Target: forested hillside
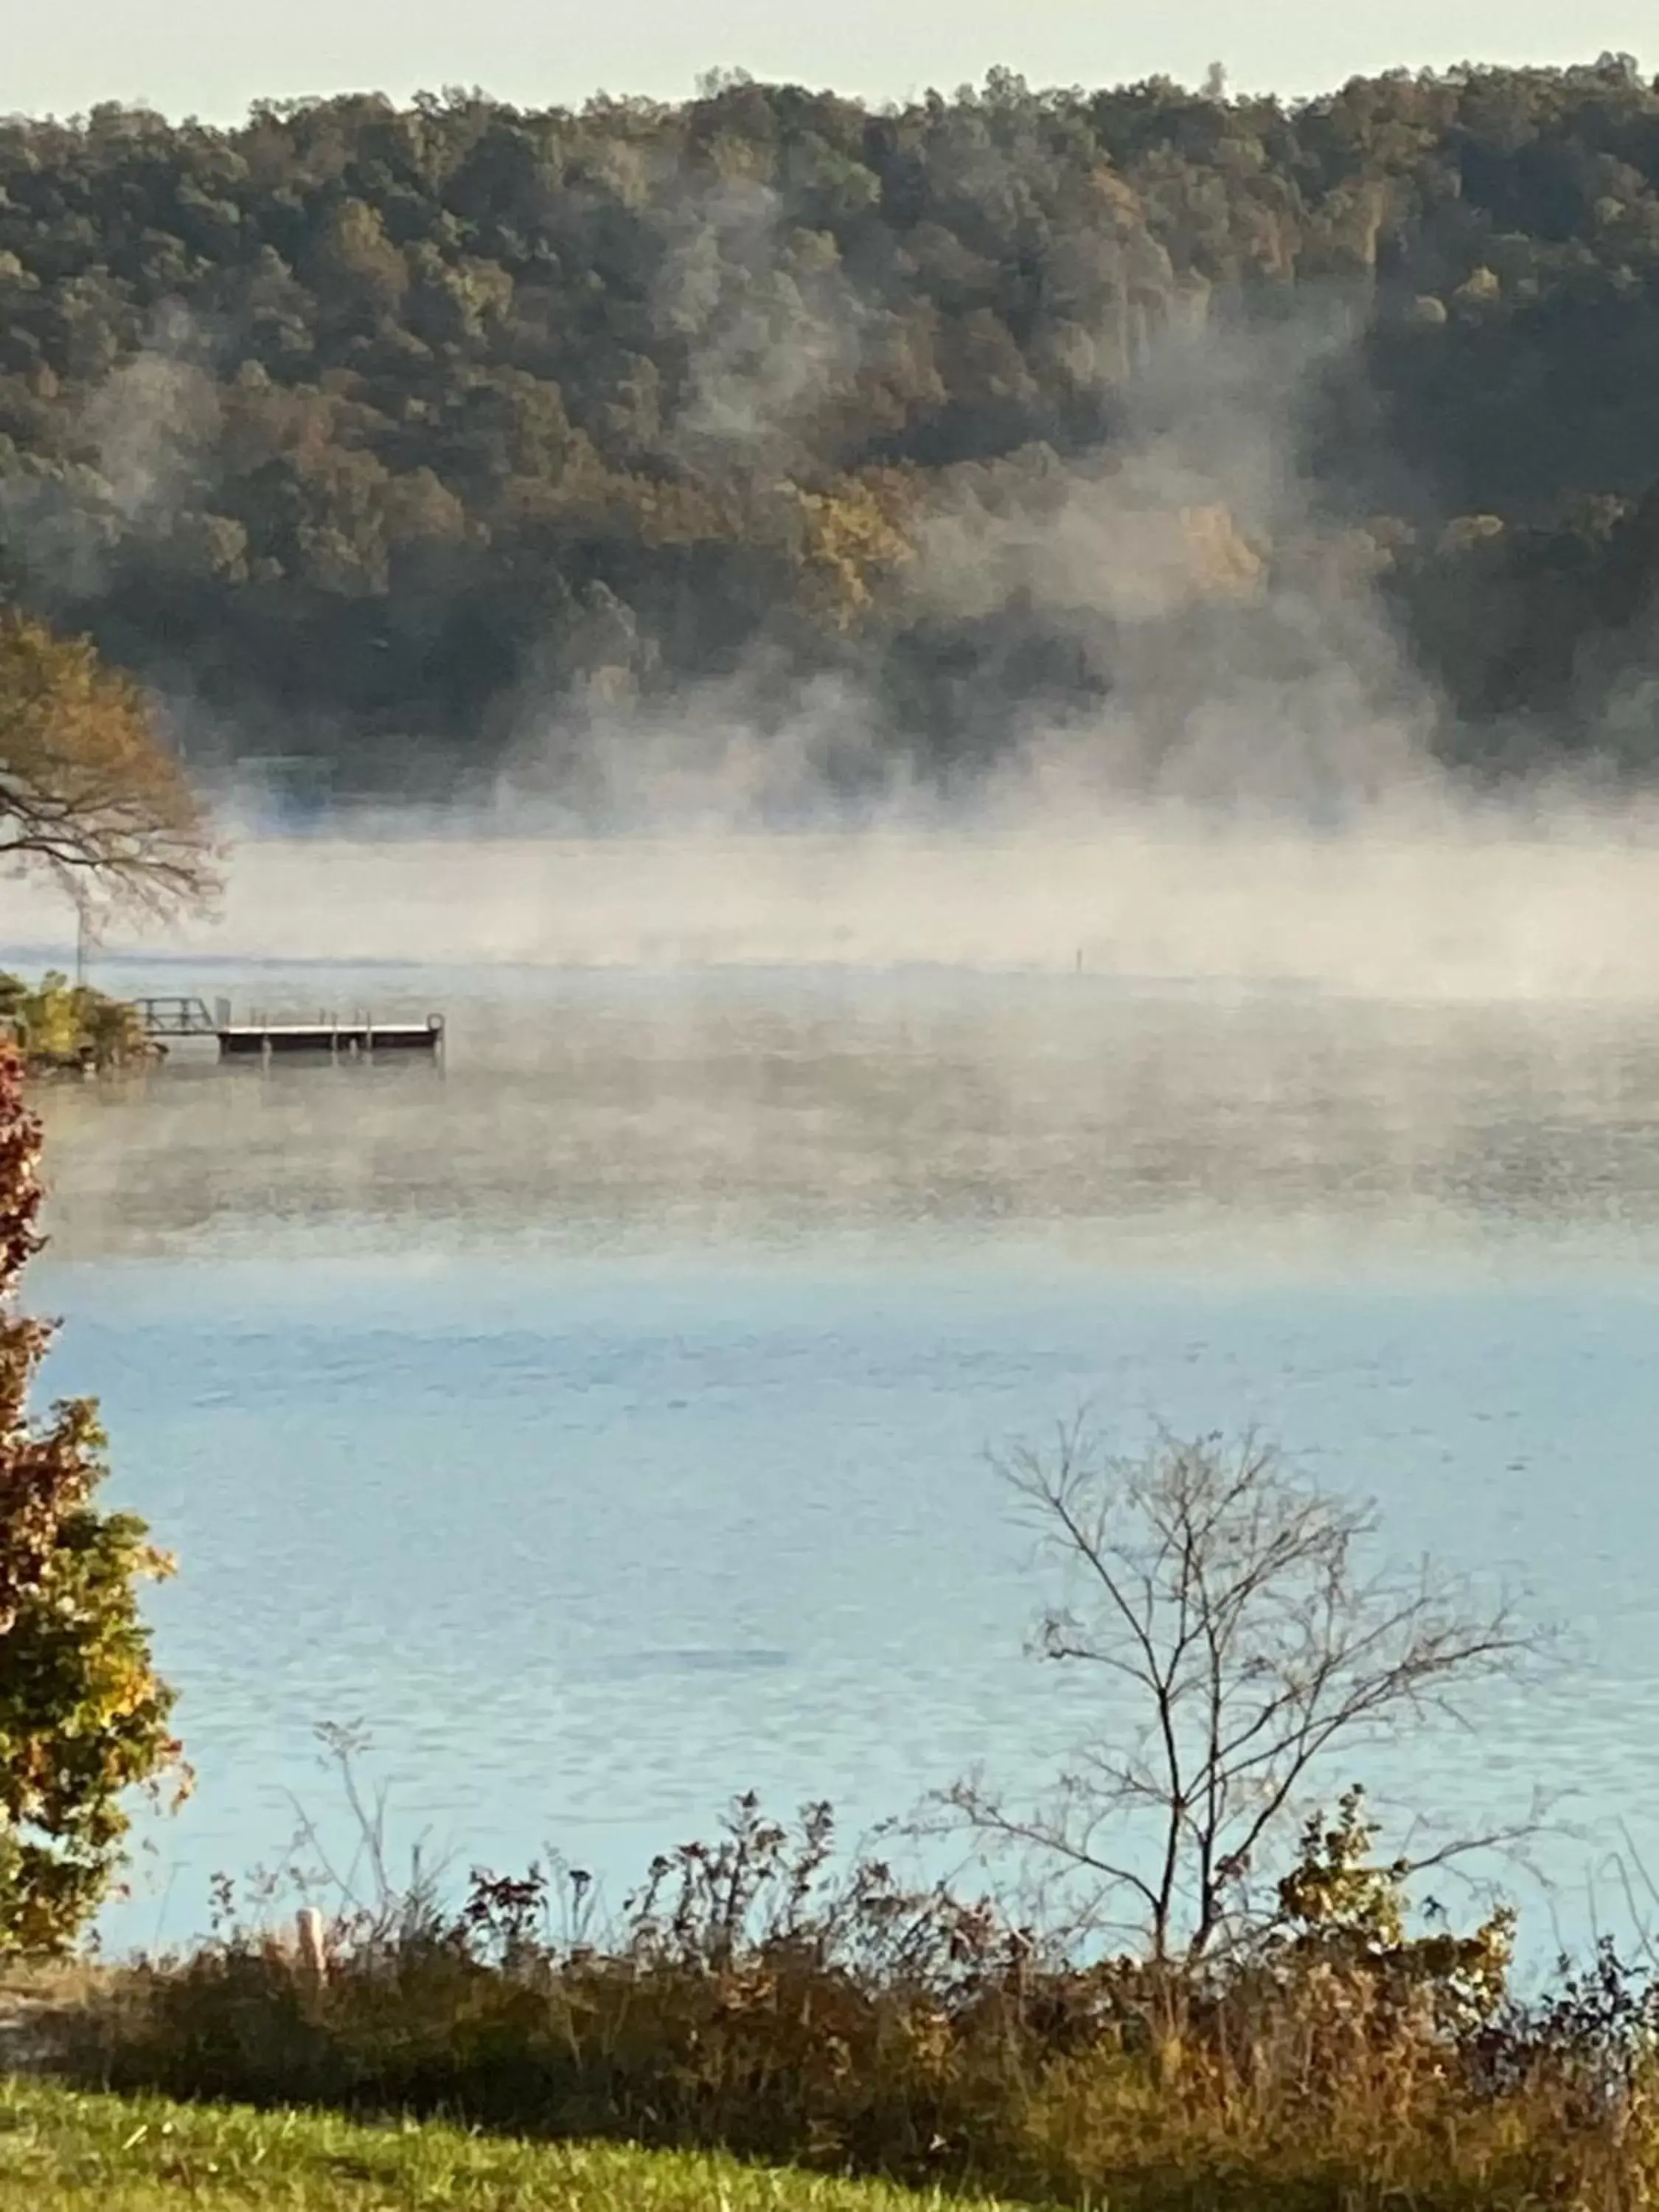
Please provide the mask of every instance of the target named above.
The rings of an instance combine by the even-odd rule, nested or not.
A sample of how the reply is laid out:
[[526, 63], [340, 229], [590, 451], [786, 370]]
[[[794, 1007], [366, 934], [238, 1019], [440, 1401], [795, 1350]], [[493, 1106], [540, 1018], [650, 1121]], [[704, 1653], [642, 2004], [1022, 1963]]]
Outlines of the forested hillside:
[[684, 106], [599, 99], [580, 112], [524, 112], [473, 94], [262, 107], [229, 131], [109, 107], [81, 120], [0, 123], [0, 585], [31, 610], [84, 629], [160, 690], [195, 756], [307, 756], [325, 788], [442, 793], [526, 757], [575, 776], [582, 730], [640, 731], [707, 708], [805, 749], [831, 783], [906, 771], [948, 785], [1042, 730], [1108, 730], [1140, 776], [1208, 717], [1248, 744], [1248, 716], [1395, 716], [1477, 773], [1588, 757], [1659, 776], [1659, 90], [1622, 57], [1576, 70], [1387, 76], [1296, 106], [1170, 85], [1034, 93], [1015, 78], [879, 112], [829, 94], [721, 78]]

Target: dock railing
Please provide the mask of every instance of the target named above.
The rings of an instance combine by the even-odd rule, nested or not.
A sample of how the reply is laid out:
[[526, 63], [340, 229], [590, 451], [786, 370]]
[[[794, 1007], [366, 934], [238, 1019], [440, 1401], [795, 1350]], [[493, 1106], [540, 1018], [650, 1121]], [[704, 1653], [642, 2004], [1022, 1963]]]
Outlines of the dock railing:
[[176, 1037], [217, 1037], [221, 1024], [204, 1000], [197, 996], [144, 996], [131, 1001], [148, 1036], [156, 1038]]

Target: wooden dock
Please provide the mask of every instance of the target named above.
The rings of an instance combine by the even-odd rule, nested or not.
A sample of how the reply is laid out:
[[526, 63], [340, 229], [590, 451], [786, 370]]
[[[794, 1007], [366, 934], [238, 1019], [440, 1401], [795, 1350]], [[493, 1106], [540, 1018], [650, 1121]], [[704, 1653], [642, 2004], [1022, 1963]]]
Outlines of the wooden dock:
[[131, 1002], [149, 1039], [162, 1045], [173, 1039], [201, 1038], [216, 1040], [221, 1058], [302, 1056], [329, 1058], [372, 1058], [382, 1054], [441, 1053], [445, 1030], [444, 1017], [434, 1013], [420, 1021], [376, 1021], [366, 1012], [348, 1018], [320, 1012], [315, 1021], [270, 1020], [260, 1013], [243, 1021], [234, 1018], [229, 1001], [220, 999], [211, 1009], [199, 996], [142, 997]]

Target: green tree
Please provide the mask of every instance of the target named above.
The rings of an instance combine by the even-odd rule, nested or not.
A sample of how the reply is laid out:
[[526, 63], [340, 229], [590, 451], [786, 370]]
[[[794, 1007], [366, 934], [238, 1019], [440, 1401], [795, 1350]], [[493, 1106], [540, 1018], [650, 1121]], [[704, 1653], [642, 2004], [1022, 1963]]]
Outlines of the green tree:
[[150, 1544], [146, 1524], [131, 1514], [100, 1510], [97, 1495], [107, 1472], [95, 1402], [79, 1398], [57, 1402], [43, 1419], [32, 1416], [29, 1402], [53, 1328], [19, 1310], [18, 1291], [26, 1264], [39, 1249], [40, 1125], [24, 1103], [20, 1056], [12, 1046], [0, 1047], [0, 1955], [61, 1951], [83, 1929], [117, 1881], [130, 1829], [129, 1792], [159, 1791], [170, 1778], [181, 1797], [189, 1778], [169, 1723], [175, 1694], [154, 1668], [150, 1634], [138, 1611], [137, 1585], [171, 1572], [171, 1561]]

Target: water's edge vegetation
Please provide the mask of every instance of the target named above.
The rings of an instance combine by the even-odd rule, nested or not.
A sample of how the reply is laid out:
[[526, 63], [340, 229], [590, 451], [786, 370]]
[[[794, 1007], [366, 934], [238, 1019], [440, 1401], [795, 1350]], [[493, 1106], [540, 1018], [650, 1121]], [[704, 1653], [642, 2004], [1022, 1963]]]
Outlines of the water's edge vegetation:
[[[835, 1867], [821, 1814], [787, 1832], [744, 1802], [720, 1841], [661, 1860], [615, 1926], [590, 1927], [580, 1875], [475, 1876], [458, 1910], [419, 1885], [295, 1941], [266, 1923], [228, 1922], [202, 1949], [173, 1960], [94, 1971], [37, 2022], [36, 2063], [82, 2088], [276, 2110], [334, 2111], [379, 2124], [453, 2123], [492, 2136], [724, 2154], [827, 2176], [859, 2172], [907, 2185], [1072, 2205], [1328, 2212], [1407, 2205], [1433, 2212], [1643, 2206], [1659, 2181], [1659, 2140], [1650, 2101], [1656, 2004], [1650, 1982], [1607, 1953], [1524, 2003], [1507, 1990], [1504, 1923], [1405, 1934], [1397, 1872], [1369, 1861], [1369, 1832], [1351, 1802], [1330, 1828], [1310, 1827], [1272, 1923], [1212, 1962], [1085, 1955], [981, 1899], [906, 1889], [884, 1866]], [[46, 2100], [44, 2120], [55, 2141], [86, 2126], [88, 2166], [128, 2107]], [[535, 2202], [533, 2154], [502, 2149], [501, 2204]], [[453, 2137], [414, 2136], [380, 2136], [387, 2156], [442, 2160]], [[223, 2127], [246, 2142], [258, 2124], [211, 2115], [177, 2125], [186, 2141]], [[669, 2192], [683, 2167], [638, 2168], [640, 2185]]]
[[11, 973], [0, 972], [0, 1030], [9, 1035], [22, 1054], [28, 1074], [37, 1077], [64, 1073], [112, 1073], [146, 1064], [160, 1056], [159, 1049], [147, 1035], [138, 1012], [131, 1003], [82, 981], [73, 983], [62, 973], [49, 970], [34, 985]]

